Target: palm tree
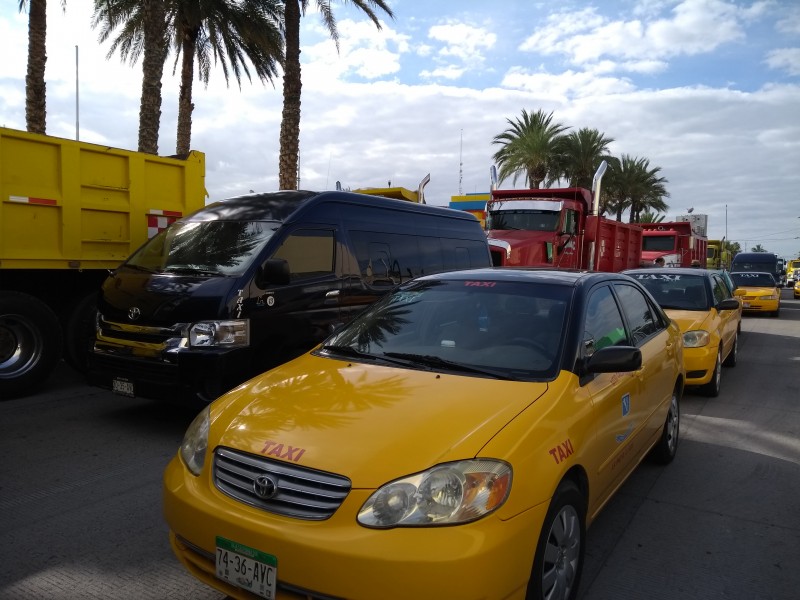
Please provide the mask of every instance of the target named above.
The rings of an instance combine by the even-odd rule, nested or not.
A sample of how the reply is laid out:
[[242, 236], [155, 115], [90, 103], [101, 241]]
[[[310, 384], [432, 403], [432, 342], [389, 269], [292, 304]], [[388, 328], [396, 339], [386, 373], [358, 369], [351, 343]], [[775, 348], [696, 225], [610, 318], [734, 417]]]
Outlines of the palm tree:
[[[310, 0], [285, 0], [284, 14], [285, 32], [285, 60], [283, 86], [283, 106], [280, 133], [279, 174], [279, 188], [283, 190], [297, 190], [300, 123], [301, 91], [302, 87], [300, 57], [300, 21], [307, 9]], [[385, 0], [350, 0], [350, 2], [367, 15], [380, 31], [381, 25], [374, 9], [380, 9], [393, 19], [394, 15]], [[329, 0], [315, 0], [323, 22], [338, 50], [338, 31]]]
[[569, 187], [580, 187], [591, 189], [594, 175], [601, 162], [610, 158], [608, 147], [615, 139], [607, 138], [596, 129], [582, 128], [578, 131], [570, 133], [562, 137], [562, 148], [559, 154], [562, 162], [559, 175], [567, 180]]
[[[140, 104], [138, 151], [154, 154], [158, 154], [158, 143], [162, 98], [161, 94], [163, 69], [168, 47], [166, 15], [164, 0], [139, 0], [135, 2], [117, 2], [102, 0], [96, 0], [93, 18], [93, 28], [102, 23], [100, 42], [105, 41], [117, 26], [122, 25], [126, 30], [117, 38], [108, 54], [109, 58], [117, 48], [124, 60], [130, 58], [132, 65], [143, 53], [143, 74]], [[142, 31], [137, 31], [140, 25]]]
[[558, 179], [560, 167], [563, 163], [561, 158], [563, 137], [562, 133], [569, 128], [561, 124], [552, 122], [553, 114], [546, 115], [542, 110], [530, 114], [524, 109], [521, 117], [515, 120], [507, 119], [509, 126], [504, 132], [494, 137], [492, 144], [502, 144], [502, 148], [495, 153], [493, 158], [499, 167], [498, 177], [501, 182], [512, 175], [515, 184], [520, 173], [525, 174], [525, 182], [529, 188], [539, 188], [547, 178]]
[[[208, 83], [212, 64], [220, 63], [227, 84], [232, 72], [240, 86], [242, 73], [252, 80], [246, 58], [251, 63], [256, 74], [262, 81], [273, 79], [283, 58], [282, 17], [280, 0], [165, 0], [165, 41], [170, 39], [176, 54], [175, 65], [181, 60], [181, 81], [180, 85], [176, 151], [179, 156], [188, 154], [191, 142], [192, 88], [194, 77], [194, 62], [197, 58], [199, 78], [204, 84]], [[153, 27], [161, 21], [151, 11], [145, 13], [144, 0], [95, 0], [94, 27], [102, 23], [101, 41], [107, 39], [115, 27], [122, 24], [122, 30], [113, 43], [109, 55], [118, 49], [124, 61], [128, 57], [135, 63], [145, 47], [145, 23], [148, 18]], [[143, 83], [143, 104], [140, 111], [140, 130], [151, 128], [156, 106], [160, 112], [160, 100], [149, 92], [145, 106], [144, 86], [149, 85], [148, 91], [153, 93], [152, 82]], [[149, 40], [159, 37], [151, 31]], [[160, 55], [155, 48], [153, 60]], [[156, 76], [153, 70], [148, 72], [148, 76]]]
[[[46, 53], [46, 0], [19, 0], [19, 11], [22, 12], [30, 3], [28, 30], [28, 52], [26, 82], [26, 125], [27, 131], [42, 134], [46, 133], [46, 96], [45, 67], [47, 58]], [[62, 10], [66, 8], [66, 0], [61, 0]]]
[[767, 251], [760, 243], [755, 246], [756, 247], [751, 248], [751, 252], [762, 253]]
[[663, 199], [670, 196], [665, 187], [666, 179], [657, 175], [660, 171], [660, 167], [650, 168], [648, 159], [642, 158], [636, 158], [623, 154], [621, 160], [614, 158], [609, 162], [609, 172], [605, 185], [607, 194], [604, 209], [616, 212], [617, 221], [622, 221], [622, 214], [626, 209], [630, 211], [629, 222], [633, 223], [641, 222], [641, 216], [643, 212], [666, 212], [668, 206]]

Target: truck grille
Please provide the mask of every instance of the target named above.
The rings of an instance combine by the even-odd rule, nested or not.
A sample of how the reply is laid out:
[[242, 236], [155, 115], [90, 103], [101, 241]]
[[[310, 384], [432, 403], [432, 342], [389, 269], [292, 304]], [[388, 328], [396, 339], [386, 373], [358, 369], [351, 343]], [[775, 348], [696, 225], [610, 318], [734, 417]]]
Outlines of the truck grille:
[[272, 513], [307, 520], [323, 520], [331, 517], [344, 500], [351, 489], [351, 483], [348, 478], [226, 448], [218, 447], [214, 457], [214, 481], [217, 488], [224, 493], [241, 502]]

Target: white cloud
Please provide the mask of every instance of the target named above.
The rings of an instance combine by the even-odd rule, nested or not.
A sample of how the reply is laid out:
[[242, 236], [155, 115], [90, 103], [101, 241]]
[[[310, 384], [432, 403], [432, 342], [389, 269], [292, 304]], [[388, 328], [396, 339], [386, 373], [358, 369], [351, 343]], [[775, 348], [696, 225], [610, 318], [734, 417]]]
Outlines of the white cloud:
[[772, 50], [768, 53], [765, 62], [770, 69], [782, 70], [793, 76], [800, 76], [800, 48], [784, 48]]

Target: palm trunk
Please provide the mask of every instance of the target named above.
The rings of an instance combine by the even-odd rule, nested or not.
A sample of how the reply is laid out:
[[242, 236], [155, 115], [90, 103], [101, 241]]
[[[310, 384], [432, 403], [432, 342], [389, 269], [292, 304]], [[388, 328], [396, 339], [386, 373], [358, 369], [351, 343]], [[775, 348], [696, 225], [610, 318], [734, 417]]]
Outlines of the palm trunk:
[[140, 105], [138, 151], [154, 154], [158, 154], [158, 143], [162, 98], [161, 94], [163, 69], [166, 53], [166, 45], [164, 37], [165, 21], [165, 12], [163, 0], [143, 0], [145, 44], [144, 48], [142, 89]]
[[279, 190], [292, 190], [297, 189], [299, 150], [301, 94], [301, 74], [299, 37], [301, 13], [298, 0], [285, 0], [285, 32], [286, 50], [283, 89], [283, 107], [280, 134], [279, 175]]
[[193, 68], [193, 62], [196, 45], [197, 31], [185, 32], [182, 47], [182, 58], [181, 81], [179, 96], [179, 105], [177, 129], [177, 138], [176, 153], [180, 156], [187, 156], [190, 150], [191, 140], [192, 114], [194, 106], [192, 102]]
[[44, 134], [46, 130], [46, 99], [45, 66], [47, 58], [46, 53], [46, 0], [30, 0], [28, 43], [28, 59], [26, 81], [26, 125], [29, 132]]

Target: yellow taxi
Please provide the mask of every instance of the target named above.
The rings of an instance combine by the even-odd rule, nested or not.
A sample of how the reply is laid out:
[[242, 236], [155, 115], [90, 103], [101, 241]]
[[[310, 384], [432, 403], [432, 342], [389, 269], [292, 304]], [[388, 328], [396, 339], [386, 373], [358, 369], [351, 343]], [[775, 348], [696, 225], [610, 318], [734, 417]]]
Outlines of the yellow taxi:
[[620, 274], [531, 270], [483, 269], [426, 276], [402, 285], [308, 353], [235, 388], [205, 408], [192, 423], [163, 477], [163, 507], [173, 551], [191, 574], [231, 598], [389, 600], [574, 599], [578, 591], [586, 544], [586, 528], [645, 456], [667, 464], [677, 453], [684, 374], [681, 332], [637, 282]]
[[[694, 268], [650, 268], [624, 271], [646, 287], [669, 317], [678, 324], [683, 335], [687, 386], [695, 386], [704, 394], [711, 397], [718, 396], [721, 388], [722, 366], [732, 367], [736, 365], [738, 350], [738, 338], [741, 328], [742, 304], [733, 294], [730, 287], [718, 272]], [[732, 273], [733, 283], [738, 283]]]
[[780, 303], [781, 293], [773, 276], [766, 272], [752, 272], [748, 271], [732, 273], [731, 276], [737, 287], [735, 294], [741, 299], [744, 313], [766, 313], [773, 317], [778, 317], [780, 313]]
[[794, 284], [793, 291], [793, 297], [796, 299], [800, 298], [800, 279], [796, 279]]
[[800, 279], [800, 259], [794, 259], [787, 262], [786, 273], [786, 280], [788, 284], [792, 284], [796, 289], [796, 284]]

